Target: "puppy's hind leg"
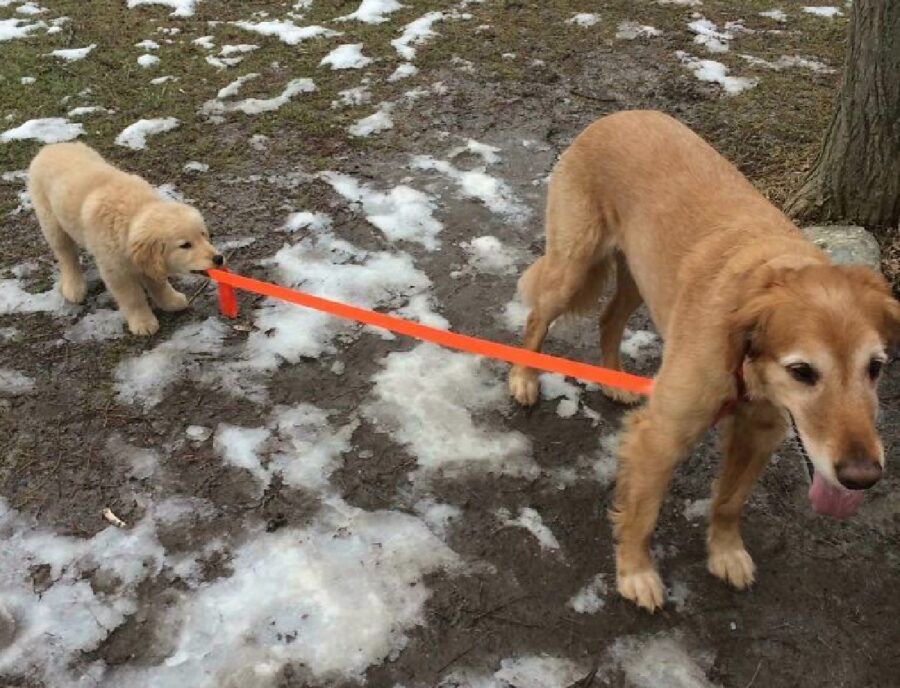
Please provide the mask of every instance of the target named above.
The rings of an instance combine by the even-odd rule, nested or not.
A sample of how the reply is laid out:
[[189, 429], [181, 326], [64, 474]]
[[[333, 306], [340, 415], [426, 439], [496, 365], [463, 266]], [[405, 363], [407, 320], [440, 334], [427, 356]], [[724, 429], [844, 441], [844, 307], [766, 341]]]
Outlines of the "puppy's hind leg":
[[753, 583], [755, 566], [744, 546], [740, 531], [740, 514], [755, 483], [774, 450], [786, 436], [787, 424], [781, 413], [773, 406], [766, 404], [745, 404], [738, 407], [734, 416], [724, 419], [721, 428], [721, 443], [724, 459], [721, 474], [714, 484], [707, 540], [708, 546], [708, 568], [711, 573], [738, 589], [744, 589]]
[[41, 230], [46, 240], [58, 262], [60, 273], [60, 290], [67, 301], [74, 303], [82, 303], [86, 295], [87, 287], [79, 261], [77, 244], [73, 240], [64, 230], [50, 208], [46, 198], [41, 193], [33, 193], [32, 200]]
[[[643, 301], [623, 255], [616, 253], [616, 286], [615, 293], [601, 316], [600, 325], [600, 338], [601, 362], [603, 366], [615, 370], [622, 370], [620, 354], [621, 343], [626, 325], [630, 317]], [[629, 391], [602, 385], [602, 391], [608, 397], [623, 404], [634, 404], [641, 400], [641, 396]]]

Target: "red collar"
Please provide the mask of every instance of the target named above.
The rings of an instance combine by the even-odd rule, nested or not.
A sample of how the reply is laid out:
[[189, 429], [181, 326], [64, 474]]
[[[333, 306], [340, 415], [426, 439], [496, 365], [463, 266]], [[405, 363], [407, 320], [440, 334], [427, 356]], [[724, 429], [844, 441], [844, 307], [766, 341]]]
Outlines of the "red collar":
[[733, 413], [740, 404], [747, 400], [747, 393], [746, 386], [743, 374], [743, 359], [734, 372], [736, 391], [736, 397], [725, 401], [720, 408], [713, 420], [710, 427], [714, 427], [724, 418]]

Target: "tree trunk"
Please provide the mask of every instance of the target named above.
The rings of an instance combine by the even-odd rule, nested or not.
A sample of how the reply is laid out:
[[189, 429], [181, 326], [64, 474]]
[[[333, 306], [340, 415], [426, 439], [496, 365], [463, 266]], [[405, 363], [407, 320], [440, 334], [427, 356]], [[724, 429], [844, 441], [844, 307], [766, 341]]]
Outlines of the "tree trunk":
[[799, 190], [787, 203], [786, 212], [799, 220], [846, 221], [865, 226], [887, 226], [895, 228], [900, 218], [900, 0], [853, 0], [850, 20], [848, 49], [838, 101], [821, 149], [809, 174]]

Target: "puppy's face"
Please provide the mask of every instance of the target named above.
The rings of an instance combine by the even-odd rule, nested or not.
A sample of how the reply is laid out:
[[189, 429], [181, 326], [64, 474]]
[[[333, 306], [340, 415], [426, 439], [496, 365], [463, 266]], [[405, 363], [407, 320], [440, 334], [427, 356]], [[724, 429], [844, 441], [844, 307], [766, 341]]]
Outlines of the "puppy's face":
[[893, 299], [884, 280], [867, 268], [816, 265], [796, 270], [783, 270], [771, 275], [768, 284], [752, 292], [737, 317], [749, 344], [748, 358], [754, 381], [764, 397], [790, 413], [798, 434], [826, 490], [863, 490], [875, 484], [883, 474], [884, 450], [875, 426], [878, 407], [877, 385], [890, 343], [896, 341], [900, 327], [900, 303]]
[[147, 275], [162, 280], [166, 275], [191, 272], [198, 272], [224, 265], [224, 258], [211, 243], [202, 216], [196, 209], [181, 203], [166, 202], [157, 204], [140, 215], [130, 234], [130, 250], [132, 259], [138, 268]]

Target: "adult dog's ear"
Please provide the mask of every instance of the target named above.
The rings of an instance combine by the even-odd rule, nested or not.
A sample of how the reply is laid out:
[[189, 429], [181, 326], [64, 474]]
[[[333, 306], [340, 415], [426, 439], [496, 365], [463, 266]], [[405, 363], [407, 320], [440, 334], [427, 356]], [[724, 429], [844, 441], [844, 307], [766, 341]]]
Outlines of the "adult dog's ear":
[[161, 281], [167, 279], [168, 273], [165, 261], [166, 242], [158, 237], [140, 235], [129, 242], [129, 256], [132, 262], [141, 273], [156, 281]]
[[745, 358], [758, 356], [764, 345], [766, 323], [777, 302], [775, 287], [784, 282], [790, 270], [778, 270], [766, 267], [756, 274], [749, 277], [737, 288], [737, 306], [727, 318], [728, 336], [726, 366], [732, 371], [737, 369]]
[[868, 307], [872, 312], [872, 316], [878, 324], [878, 329], [887, 340], [889, 344], [900, 344], [900, 302], [893, 296], [890, 285], [879, 273], [869, 267], [861, 266], [842, 266], [841, 268], [850, 279], [864, 288], [869, 297], [861, 300], [860, 307]]

